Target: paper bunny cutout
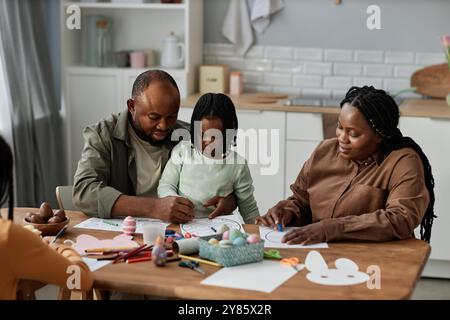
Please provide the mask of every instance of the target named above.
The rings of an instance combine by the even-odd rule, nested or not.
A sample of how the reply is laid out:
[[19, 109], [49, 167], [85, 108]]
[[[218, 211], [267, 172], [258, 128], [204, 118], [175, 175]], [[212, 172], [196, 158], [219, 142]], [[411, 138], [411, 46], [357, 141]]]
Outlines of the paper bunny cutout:
[[95, 237], [90, 235], [82, 234], [77, 237], [75, 242], [69, 240], [65, 240], [64, 244], [70, 245], [74, 249], [81, 255], [84, 255], [86, 249], [102, 248], [125, 247], [138, 247], [139, 245], [137, 242], [130, 240], [134, 237], [123, 234], [117, 236], [112, 239], [108, 239], [102, 240], [98, 239]]
[[352, 260], [345, 258], [340, 258], [335, 261], [336, 269], [329, 269], [321, 254], [317, 251], [312, 250], [308, 254], [304, 263], [309, 272], [306, 277], [310, 281], [318, 284], [338, 286], [354, 285], [366, 282], [369, 278], [369, 275], [358, 270], [358, 265]]

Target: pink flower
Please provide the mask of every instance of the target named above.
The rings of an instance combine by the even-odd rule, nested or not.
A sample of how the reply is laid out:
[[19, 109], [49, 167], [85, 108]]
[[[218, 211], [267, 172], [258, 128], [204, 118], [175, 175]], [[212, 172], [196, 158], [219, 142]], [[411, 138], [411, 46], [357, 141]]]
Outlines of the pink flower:
[[450, 35], [446, 35], [441, 37], [441, 42], [444, 47], [449, 48], [450, 48]]

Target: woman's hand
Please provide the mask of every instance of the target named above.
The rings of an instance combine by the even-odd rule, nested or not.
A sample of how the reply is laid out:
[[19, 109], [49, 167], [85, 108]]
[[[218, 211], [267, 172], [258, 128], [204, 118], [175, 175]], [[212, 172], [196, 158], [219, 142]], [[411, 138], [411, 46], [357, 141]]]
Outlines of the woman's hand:
[[295, 205], [292, 200], [282, 200], [276, 205], [270, 209], [268, 211], [265, 215], [257, 218], [256, 219], [255, 223], [264, 225], [269, 227], [276, 228], [278, 223], [281, 223], [284, 229], [286, 224], [290, 223], [294, 214], [299, 214], [299, 209]]
[[317, 223], [310, 224], [300, 228], [293, 229], [284, 235], [281, 241], [290, 245], [293, 244], [300, 244], [305, 245], [325, 242], [326, 238], [324, 229], [321, 223], [317, 221]]
[[233, 213], [237, 206], [237, 202], [236, 197], [235, 198], [234, 194], [231, 194], [226, 197], [216, 196], [210, 199], [202, 206], [206, 207], [204, 208], [212, 206], [216, 208], [214, 210], [207, 218], [212, 219], [218, 216], [224, 215], [228, 215]]

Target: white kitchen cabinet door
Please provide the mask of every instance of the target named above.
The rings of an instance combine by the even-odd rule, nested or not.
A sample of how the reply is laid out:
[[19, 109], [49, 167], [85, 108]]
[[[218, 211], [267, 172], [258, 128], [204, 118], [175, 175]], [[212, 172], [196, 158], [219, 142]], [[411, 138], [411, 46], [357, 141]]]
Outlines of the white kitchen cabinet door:
[[180, 120], [185, 122], [190, 123], [191, 118], [192, 114], [193, 108], [185, 107], [181, 107], [178, 114], [178, 120]]
[[255, 190], [254, 194], [261, 214], [265, 214], [268, 209], [284, 198], [284, 174], [285, 136], [285, 112], [249, 111], [251, 110], [237, 110], [237, 114], [239, 123], [239, 128], [243, 130], [238, 133], [237, 146], [237, 152], [247, 159], [252, 177]]
[[285, 194], [285, 198], [286, 198], [292, 195], [292, 191], [290, 189], [290, 185], [294, 183], [304, 164], [314, 150], [321, 141], [300, 141], [288, 140], [286, 143], [286, 157]]
[[[434, 210], [438, 218], [434, 220], [431, 239], [431, 245], [432, 249], [430, 259], [450, 261], [450, 251], [449, 247], [450, 241], [450, 232], [448, 231], [450, 227], [450, 147], [450, 121], [437, 119], [410, 117], [402, 117], [400, 121], [400, 128], [404, 135], [412, 137], [420, 146], [429, 159], [434, 177], [435, 183], [435, 203]], [[450, 270], [446, 273], [450, 276]]]
[[86, 126], [94, 124], [113, 113], [117, 112], [120, 108], [121, 76], [114, 70], [105, 69], [103, 73], [96, 72], [92, 73], [83, 71], [79, 73], [76, 68], [74, 70], [67, 73], [67, 98], [68, 132], [69, 176], [70, 180], [69, 183], [73, 183], [73, 176], [76, 170], [78, 162], [80, 158], [84, 143], [82, 132]]
[[322, 115], [320, 114], [309, 113], [293, 112], [286, 112], [287, 121], [286, 134], [286, 138], [290, 140], [298, 140], [319, 141], [323, 140], [323, 134]]

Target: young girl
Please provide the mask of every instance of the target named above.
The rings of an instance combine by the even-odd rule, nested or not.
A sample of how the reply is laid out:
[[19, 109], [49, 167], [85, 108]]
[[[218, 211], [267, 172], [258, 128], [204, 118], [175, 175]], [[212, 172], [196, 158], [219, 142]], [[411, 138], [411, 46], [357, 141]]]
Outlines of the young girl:
[[11, 150], [5, 141], [0, 136], [0, 206], [8, 200], [9, 209], [8, 212], [8, 220], [3, 220], [0, 215], [0, 255], [1, 259], [0, 268], [0, 300], [8, 299], [9, 300], [16, 298], [17, 285], [20, 279], [35, 280], [64, 287], [67, 286], [68, 277], [71, 275], [68, 271], [69, 266], [77, 265], [79, 267], [80, 285], [79, 290], [86, 291], [91, 288], [93, 283], [92, 276], [87, 266], [82, 260], [78, 253], [71, 248], [64, 245], [57, 244], [49, 245], [45, 243], [37, 236], [28, 230], [12, 222], [13, 218], [13, 161]]
[[190, 141], [181, 141], [172, 151], [171, 157], [164, 170], [158, 186], [158, 197], [178, 195], [190, 199], [195, 206], [195, 218], [206, 218], [215, 208], [205, 207], [205, 203], [214, 196], [221, 196], [225, 197], [232, 193], [235, 195], [240, 213], [245, 223], [255, 223], [255, 219], [260, 216], [253, 193], [254, 189], [250, 172], [246, 160], [230, 149], [236, 145], [236, 135], [238, 127], [238, 122], [234, 105], [230, 98], [223, 94], [208, 93], [200, 97], [193, 111], [190, 129]]

